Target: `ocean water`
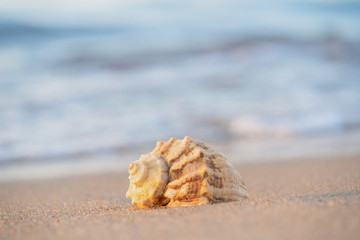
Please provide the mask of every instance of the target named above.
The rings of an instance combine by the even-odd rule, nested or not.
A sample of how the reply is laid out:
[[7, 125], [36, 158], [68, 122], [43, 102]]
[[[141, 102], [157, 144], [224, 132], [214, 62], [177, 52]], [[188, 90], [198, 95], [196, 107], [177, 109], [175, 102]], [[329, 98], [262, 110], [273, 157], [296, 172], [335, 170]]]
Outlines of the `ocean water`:
[[[40, 0], [34, 3], [18, 0], [3, 2], [0, 6], [0, 163], [10, 163], [73, 158], [77, 156], [116, 155], [127, 149], [153, 145], [156, 140], [167, 140], [170, 136], [182, 137], [187, 135], [210, 142], [232, 143], [271, 142], [275, 139], [311, 139], [315, 136], [344, 139], [360, 129], [360, 3], [356, 1], [197, 1], [105, 1], [100, 4], [92, 1], [65, 1], [58, 3]], [[352, 137], [352, 144], [360, 143], [360, 138]]]

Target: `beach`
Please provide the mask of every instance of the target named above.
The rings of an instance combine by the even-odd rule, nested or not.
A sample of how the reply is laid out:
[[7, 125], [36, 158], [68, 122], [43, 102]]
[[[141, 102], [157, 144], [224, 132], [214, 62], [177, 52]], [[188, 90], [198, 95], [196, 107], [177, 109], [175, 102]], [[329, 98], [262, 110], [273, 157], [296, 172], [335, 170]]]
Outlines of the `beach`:
[[125, 196], [128, 186], [128, 176], [126, 172], [96, 174], [39, 180], [0, 183], [0, 239], [208, 239], [358, 239], [360, 232], [360, 155], [331, 158], [318, 158], [236, 164], [236, 168], [244, 178], [251, 198], [247, 200], [202, 206], [175, 208], [162, 208], [146, 210], [136, 209]]
[[[58, 3], [51, 1], [1, 0], [0, 12], [0, 240], [17, 239], [245, 239], [360, 239], [360, 27], [360, 1], [272, 0], [268, 2], [253, 0], [204, 0], [171, 2], [162, 0], [122, 1], [65, 0]], [[128, 165], [153, 149], [157, 141], [167, 141], [173, 137], [181, 139], [186, 136], [205, 143], [224, 154], [244, 178], [250, 197], [241, 201], [179, 208], [138, 209], [125, 197], [129, 184]]]

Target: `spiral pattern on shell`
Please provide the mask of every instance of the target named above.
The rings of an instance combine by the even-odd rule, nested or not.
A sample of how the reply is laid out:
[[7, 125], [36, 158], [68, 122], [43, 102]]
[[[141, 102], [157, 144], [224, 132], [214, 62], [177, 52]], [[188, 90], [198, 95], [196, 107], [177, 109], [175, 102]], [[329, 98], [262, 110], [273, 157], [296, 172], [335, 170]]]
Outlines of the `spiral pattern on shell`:
[[140, 208], [151, 208], [164, 205], [164, 204], [161, 200], [168, 181], [168, 167], [166, 162], [163, 158], [151, 155], [143, 155], [140, 159], [130, 164], [129, 169], [130, 176], [129, 177], [130, 181], [130, 185], [126, 197], [132, 199], [132, 204]]

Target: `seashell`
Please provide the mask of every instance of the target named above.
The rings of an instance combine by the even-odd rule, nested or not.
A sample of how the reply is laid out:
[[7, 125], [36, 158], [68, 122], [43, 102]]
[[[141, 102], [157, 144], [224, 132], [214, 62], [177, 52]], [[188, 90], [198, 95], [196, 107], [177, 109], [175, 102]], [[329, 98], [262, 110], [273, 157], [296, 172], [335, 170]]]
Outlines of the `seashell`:
[[132, 204], [140, 208], [150, 208], [162, 206], [166, 206], [170, 207], [200, 205], [214, 203], [240, 200], [249, 197], [243, 180], [240, 175], [221, 153], [215, 151], [204, 143], [193, 141], [190, 137], [186, 137], [182, 140], [178, 140], [173, 138], [166, 142], [157, 142], [155, 149], [150, 153], [142, 155], [140, 159], [130, 164], [129, 168], [130, 178], [130, 185], [126, 196], [132, 200]]

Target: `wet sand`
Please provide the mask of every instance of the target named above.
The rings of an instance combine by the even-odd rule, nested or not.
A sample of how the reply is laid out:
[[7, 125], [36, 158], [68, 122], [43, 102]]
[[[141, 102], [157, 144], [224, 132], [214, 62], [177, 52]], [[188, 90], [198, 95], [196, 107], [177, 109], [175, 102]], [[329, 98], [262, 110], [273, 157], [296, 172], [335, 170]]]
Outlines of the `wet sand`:
[[140, 210], [133, 207], [125, 196], [128, 185], [127, 173], [79, 176], [57, 179], [7, 183], [0, 183], [0, 239], [358, 239], [360, 235], [360, 156], [331, 159], [291, 160], [284, 162], [274, 162], [238, 165], [237, 168], [244, 178], [251, 196], [249, 200], [219, 204], [171, 209], [165, 208], [150, 210]]

